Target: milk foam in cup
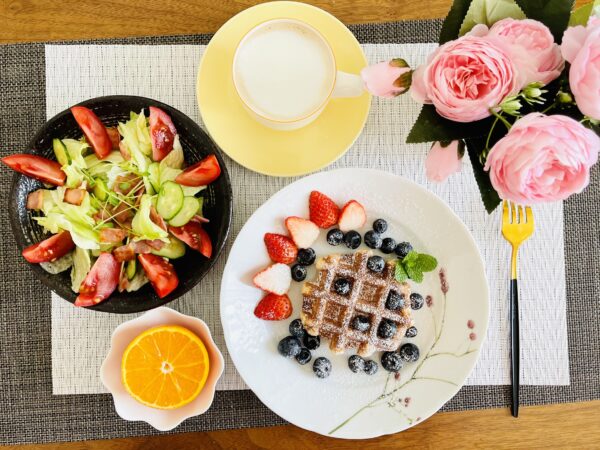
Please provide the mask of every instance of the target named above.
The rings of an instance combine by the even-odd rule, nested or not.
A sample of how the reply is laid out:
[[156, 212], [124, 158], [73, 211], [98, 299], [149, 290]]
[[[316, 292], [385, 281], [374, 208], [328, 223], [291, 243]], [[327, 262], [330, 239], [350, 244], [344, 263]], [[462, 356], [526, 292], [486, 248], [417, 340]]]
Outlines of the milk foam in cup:
[[233, 66], [233, 79], [236, 90], [246, 109], [256, 120], [265, 125], [278, 130], [293, 130], [304, 126], [316, 119], [332, 97], [351, 97], [361, 95], [364, 91], [362, 79], [358, 76], [337, 71], [335, 57], [329, 44], [319, 32], [308, 24], [293, 19], [277, 19], [262, 23], [247, 33], [238, 46], [235, 54]]

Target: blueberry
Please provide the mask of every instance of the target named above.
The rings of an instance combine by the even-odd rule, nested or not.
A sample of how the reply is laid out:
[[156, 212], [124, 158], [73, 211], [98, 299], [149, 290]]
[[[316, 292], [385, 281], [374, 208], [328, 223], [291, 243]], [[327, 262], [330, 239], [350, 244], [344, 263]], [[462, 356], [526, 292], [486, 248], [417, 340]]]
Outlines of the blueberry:
[[400, 309], [404, 307], [405, 300], [403, 295], [394, 290], [390, 290], [386, 301], [386, 305], [385, 305], [387, 309], [395, 311]]
[[403, 258], [407, 256], [409, 252], [413, 250], [413, 249], [412, 245], [408, 242], [400, 242], [396, 247], [394, 251], [400, 258]]
[[381, 358], [381, 363], [384, 369], [390, 372], [398, 372], [403, 365], [402, 358], [398, 353], [394, 352], [384, 352]]
[[316, 376], [321, 379], [326, 378], [330, 375], [332, 368], [331, 362], [327, 358], [323, 357], [319, 357], [314, 361], [313, 366], [313, 370]]
[[329, 245], [336, 246], [340, 244], [341, 244], [344, 238], [344, 235], [342, 231], [338, 229], [331, 229], [327, 234], [327, 241]]
[[303, 348], [297, 356], [295, 357], [297, 361], [300, 365], [304, 365], [311, 361], [312, 357], [311, 353], [308, 349], [304, 348]]
[[311, 248], [307, 248], [305, 249], [299, 249], [298, 251], [297, 258], [297, 262], [302, 265], [307, 266], [311, 265], [315, 262], [316, 256], [316, 255], [315, 251]]
[[303, 345], [309, 350], [316, 350], [320, 345], [320, 337], [318, 336], [313, 336], [306, 333], [303, 339]]
[[381, 338], [385, 339], [392, 338], [396, 334], [397, 330], [397, 324], [392, 321], [388, 319], [382, 319], [379, 326], [377, 331], [377, 335]]
[[370, 322], [368, 317], [366, 316], [355, 316], [352, 320], [350, 325], [354, 329], [358, 331], [365, 332], [369, 330], [370, 326]]
[[355, 249], [359, 247], [362, 241], [361, 235], [357, 232], [353, 230], [351, 230], [346, 233], [344, 237], [344, 242], [347, 247], [351, 249]]
[[372, 375], [376, 373], [378, 369], [378, 365], [375, 361], [371, 360], [367, 360], [369, 361], [365, 361], [364, 368], [364, 373], [368, 375]]
[[278, 352], [283, 356], [288, 358], [292, 358], [296, 356], [300, 353], [302, 348], [299, 339], [293, 336], [288, 336], [281, 340], [278, 345]]
[[365, 361], [361, 356], [357, 355], [352, 355], [348, 360], [348, 366], [352, 372], [356, 373], [361, 372], [364, 370], [365, 365]]
[[367, 263], [367, 268], [372, 271], [376, 273], [381, 273], [383, 270], [385, 266], [385, 262], [383, 258], [379, 256], [372, 256], [368, 258]]
[[404, 361], [409, 362], [416, 362], [419, 358], [420, 352], [417, 346], [411, 343], [408, 343], [401, 346], [398, 352], [400, 356]]
[[339, 294], [342, 295], [346, 295], [350, 292], [351, 286], [351, 285], [350, 281], [344, 278], [339, 278], [334, 281], [334, 291]]
[[366, 246], [373, 249], [378, 249], [380, 248], [382, 244], [382, 240], [379, 234], [372, 230], [369, 231], [364, 234], [364, 241]]
[[380, 234], [384, 233], [387, 229], [388, 225], [386, 221], [383, 219], [378, 219], [373, 222], [373, 228], [376, 232]]
[[424, 303], [424, 299], [423, 298], [420, 294], [416, 293], [412, 293], [410, 296], [411, 303], [411, 307], [414, 311], [415, 310], [421, 309]]
[[291, 269], [291, 275], [292, 279], [298, 282], [304, 281], [307, 275], [307, 271], [306, 267], [300, 264], [295, 264]]
[[395, 240], [391, 238], [384, 238], [382, 242], [382, 245], [380, 249], [384, 254], [388, 254], [393, 253], [397, 245]]
[[301, 319], [294, 319], [289, 325], [289, 331], [291, 335], [299, 339], [302, 339], [306, 333], [302, 324]]
[[406, 331], [405, 336], [408, 338], [412, 338], [417, 336], [418, 332], [417, 328], [413, 326], [410, 326]]

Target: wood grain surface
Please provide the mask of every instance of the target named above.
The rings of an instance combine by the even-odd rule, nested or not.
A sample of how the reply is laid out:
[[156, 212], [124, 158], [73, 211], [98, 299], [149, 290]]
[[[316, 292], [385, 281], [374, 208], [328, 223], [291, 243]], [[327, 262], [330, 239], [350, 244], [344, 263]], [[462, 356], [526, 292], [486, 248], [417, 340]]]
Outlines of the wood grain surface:
[[[423, 423], [402, 433], [362, 442], [337, 440], [320, 436], [292, 426], [194, 433], [88, 442], [22, 446], [1, 448], [74, 450], [193, 449], [292, 449], [310, 450], [354, 448], [359, 447], [363, 450], [380, 449], [427, 448], [572, 448], [583, 449], [600, 448], [600, 401], [522, 408], [520, 419], [513, 419], [507, 409], [486, 410], [446, 413], [439, 413]], [[249, 0], [0, 0], [0, 43], [155, 35], [213, 33], [234, 14], [260, 1]], [[452, 0], [312, 0], [311, 3], [330, 12], [347, 24], [445, 17]], [[592, 0], [578, 0], [579, 6]]]
[[357, 447], [361, 450], [430, 449], [531, 449], [535, 448], [588, 449], [600, 449], [600, 401], [582, 403], [529, 407], [522, 407], [519, 419], [512, 418], [508, 409], [483, 410], [437, 414], [421, 424], [401, 433], [365, 441], [346, 441], [325, 437], [291, 426], [194, 433], [73, 443], [19, 446], [18, 450], [172, 450], [187, 449], [215, 450], [230, 449], [241, 450], [257, 448], [279, 450], [338, 450]]
[[[44, 0], [0, 0], [0, 43], [32, 41], [63, 40], [134, 36], [213, 33], [230, 17], [248, 7], [261, 2], [254, 0]], [[313, 0], [308, 2], [325, 9], [347, 24], [445, 17], [452, 0]], [[578, 5], [588, 3], [592, 0], [577, 0]]]

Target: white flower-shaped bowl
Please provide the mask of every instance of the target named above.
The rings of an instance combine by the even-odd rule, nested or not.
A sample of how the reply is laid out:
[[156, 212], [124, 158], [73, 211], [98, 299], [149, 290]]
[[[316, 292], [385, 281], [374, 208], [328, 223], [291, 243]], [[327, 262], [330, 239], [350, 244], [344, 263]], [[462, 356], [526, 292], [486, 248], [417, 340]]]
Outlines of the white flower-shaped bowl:
[[[143, 421], [160, 431], [167, 431], [176, 427], [186, 419], [202, 414], [210, 407], [213, 401], [217, 382], [221, 376], [224, 368], [224, 360], [222, 355], [213, 340], [209, 329], [205, 322], [197, 318], [185, 315], [165, 307], [161, 307], [148, 312], [137, 318], [126, 322], [120, 325], [114, 330], [111, 340], [111, 347], [100, 369], [100, 378], [105, 387], [109, 390], [113, 397], [116, 412], [122, 418], [129, 421]], [[179, 325], [192, 331], [202, 340], [206, 347], [209, 357], [209, 373], [204, 387], [198, 396], [190, 403], [182, 407], [172, 410], [164, 410], [152, 408], [141, 404], [129, 395], [121, 381], [121, 366], [122, 356], [129, 343], [138, 335], [147, 329], [162, 325]]]

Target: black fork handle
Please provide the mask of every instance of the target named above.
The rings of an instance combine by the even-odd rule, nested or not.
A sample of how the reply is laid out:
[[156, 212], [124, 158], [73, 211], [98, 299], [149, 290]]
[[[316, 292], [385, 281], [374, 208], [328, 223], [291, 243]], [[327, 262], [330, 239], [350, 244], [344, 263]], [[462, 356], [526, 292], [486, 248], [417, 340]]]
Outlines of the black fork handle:
[[519, 319], [518, 296], [518, 287], [516, 279], [511, 279], [510, 286], [510, 310], [511, 332], [511, 369], [512, 391], [512, 406], [511, 411], [513, 417], [518, 417], [519, 405], [519, 394], [520, 382], [519, 378], [520, 372], [520, 357], [519, 334]]

